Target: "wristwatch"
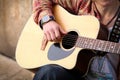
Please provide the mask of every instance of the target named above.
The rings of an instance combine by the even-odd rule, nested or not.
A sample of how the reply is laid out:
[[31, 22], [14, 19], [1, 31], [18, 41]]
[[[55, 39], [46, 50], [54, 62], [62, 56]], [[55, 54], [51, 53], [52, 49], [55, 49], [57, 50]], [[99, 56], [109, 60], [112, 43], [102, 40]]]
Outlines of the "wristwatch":
[[40, 21], [40, 27], [43, 28], [43, 24], [44, 24], [52, 20], [55, 20], [54, 16], [44, 15], [46, 16], [42, 17], [42, 19]]

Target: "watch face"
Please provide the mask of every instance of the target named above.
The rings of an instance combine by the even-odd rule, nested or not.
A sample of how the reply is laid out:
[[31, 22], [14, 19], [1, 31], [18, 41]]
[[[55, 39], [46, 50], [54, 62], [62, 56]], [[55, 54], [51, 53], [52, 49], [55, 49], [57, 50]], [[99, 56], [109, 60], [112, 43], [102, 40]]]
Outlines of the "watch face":
[[40, 24], [43, 25], [45, 23], [49, 22], [50, 20], [54, 20], [54, 17], [53, 16], [49, 16], [47, 15], [45, 16], [41, 19]]
[[49, 19], [49, 16], [44, 16], [42, 20], [44, 21], [42, 22], [46, 22], [49, 21], [50, 17]]

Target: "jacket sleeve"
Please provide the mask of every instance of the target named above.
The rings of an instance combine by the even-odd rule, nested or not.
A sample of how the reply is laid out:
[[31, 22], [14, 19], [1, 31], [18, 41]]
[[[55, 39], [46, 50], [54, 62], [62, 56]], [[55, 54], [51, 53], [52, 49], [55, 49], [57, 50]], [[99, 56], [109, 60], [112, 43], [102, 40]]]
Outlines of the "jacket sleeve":
[[86, 1], [84, 0], [33, 0], [33, 13], [34, 17], [33, 17], [35, 22], [38, 24], [39, 24], [39, 22], [43, 16], [48, 15], [52, 15], [53, 17], [52, 9], [53, 5], [58, 4], [60, 5], [70, 12], [76, 14], [77, 13], [79, 8], [83, 1]]

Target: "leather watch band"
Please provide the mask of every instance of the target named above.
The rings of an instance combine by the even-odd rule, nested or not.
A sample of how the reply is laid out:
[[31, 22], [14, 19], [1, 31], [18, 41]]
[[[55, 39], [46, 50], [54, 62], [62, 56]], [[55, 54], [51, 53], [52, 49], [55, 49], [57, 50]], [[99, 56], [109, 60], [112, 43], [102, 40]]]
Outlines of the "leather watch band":
[[41, 28], [43, 29], [43, 24], [44, 24], [52, 20], [55, 20], [54, 16], [45, 15], [40, 21], [40, 23], [39, 23]]

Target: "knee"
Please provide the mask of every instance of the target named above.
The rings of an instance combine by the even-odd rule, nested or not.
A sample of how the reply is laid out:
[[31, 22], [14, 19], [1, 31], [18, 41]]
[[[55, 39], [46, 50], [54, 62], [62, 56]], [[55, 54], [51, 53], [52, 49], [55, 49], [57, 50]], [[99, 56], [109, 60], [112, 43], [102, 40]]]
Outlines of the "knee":
[[54, 77], [59, 77], [60, 76], [59, 72], [60, 74], [62, 70], [62, 67], [55, 65], [46, 65], [42, 67], [41, 67], [35, 75], [33, 80], [45, 80], [51, 78], [49, 79], [54, 80]]
[[42, 67], [38, 70], [41, 72], [48, 73], [46, 74], [51, 73], [55, 73], [61, 71], [62, 71], [63, 68], [57, 65], [46, 65]]
[[51, 75], [59, 73], [63, 72], [62, 73], [64, 72], [64, 68], [60, 66], [56, 65], [46, 65], [44, 66], [43, 66], [38, 70], [36, 74], [40, 74], [43, 75], [47, 74]]

